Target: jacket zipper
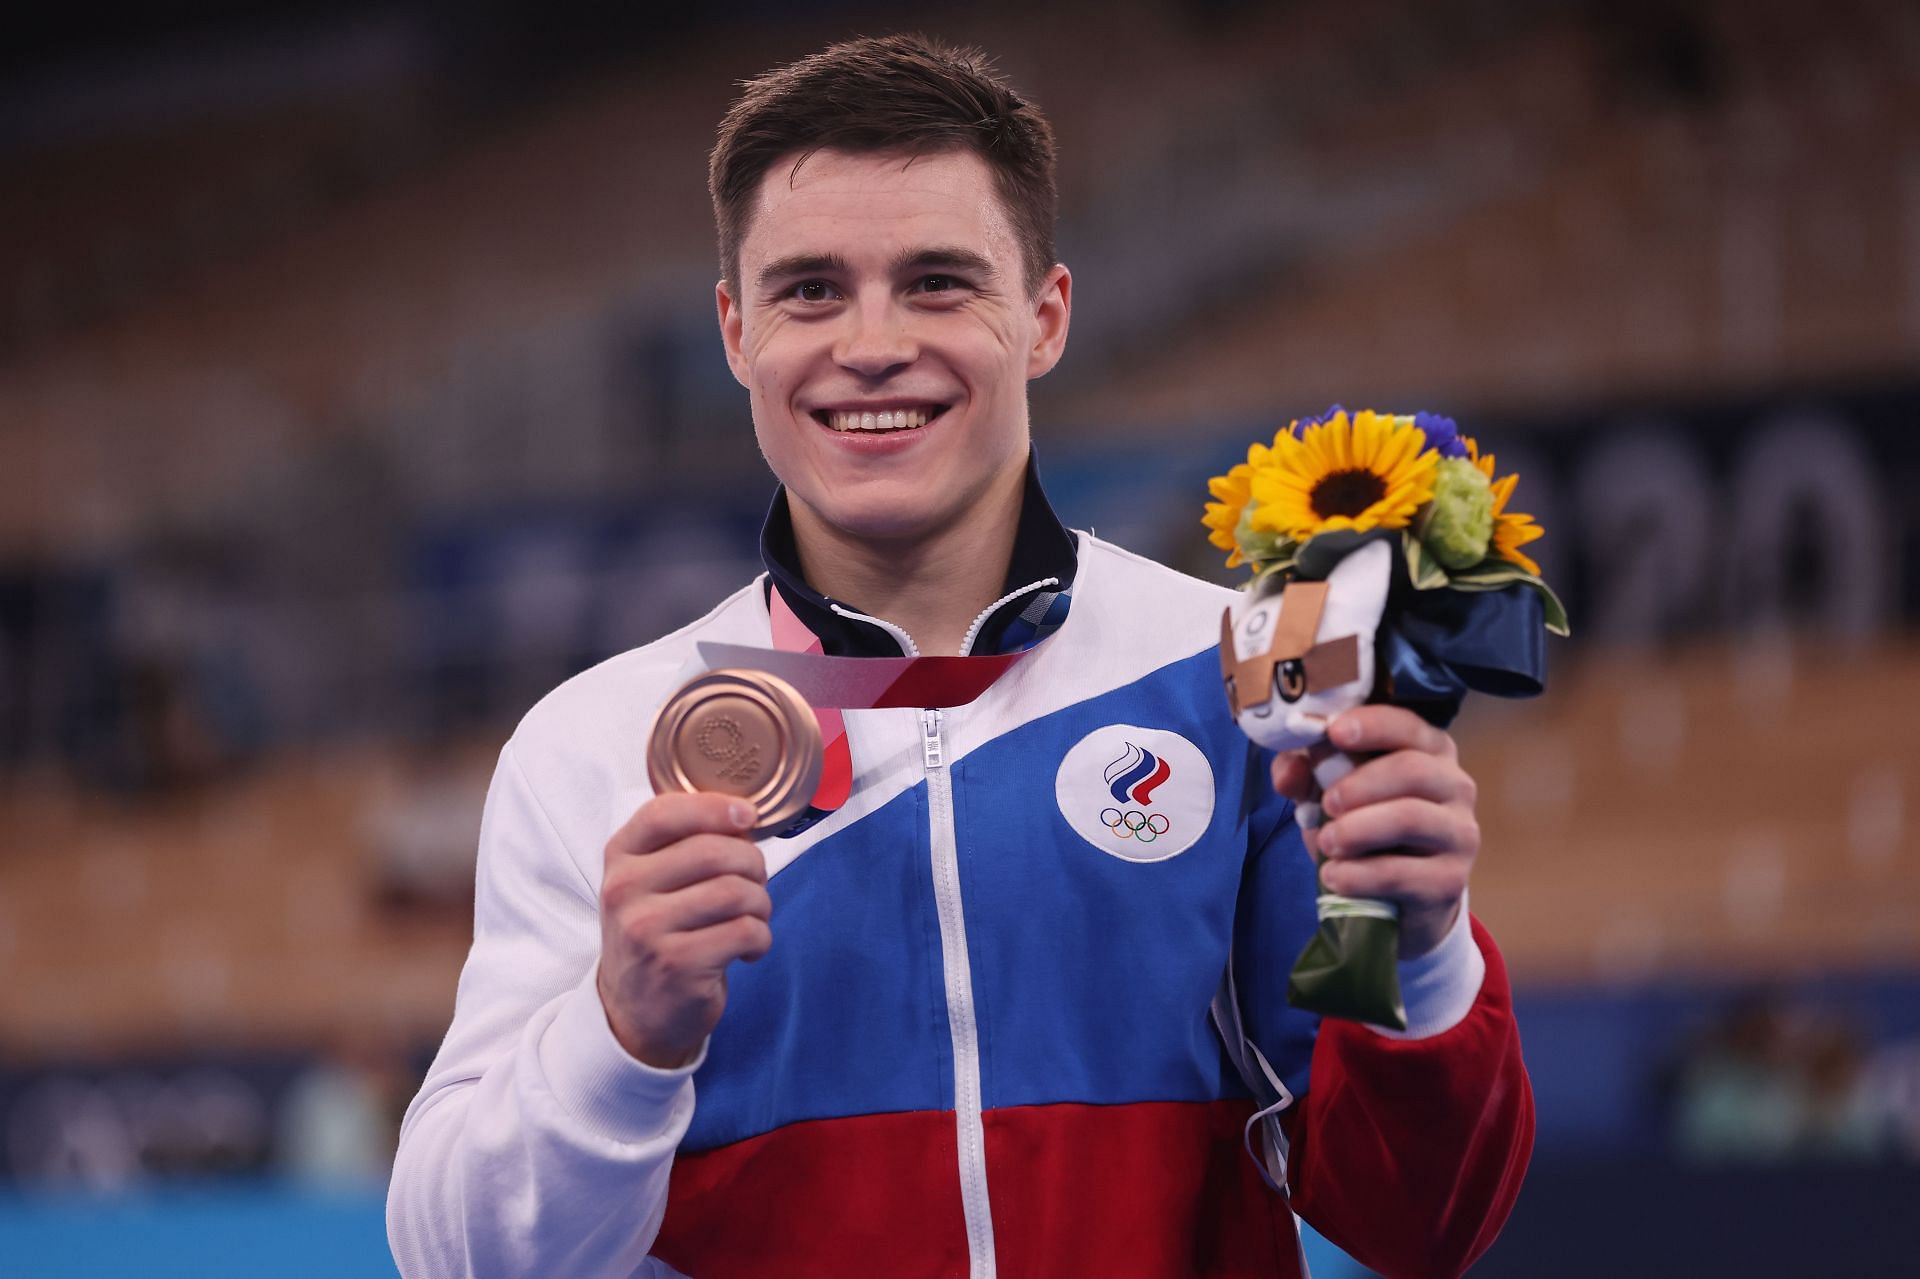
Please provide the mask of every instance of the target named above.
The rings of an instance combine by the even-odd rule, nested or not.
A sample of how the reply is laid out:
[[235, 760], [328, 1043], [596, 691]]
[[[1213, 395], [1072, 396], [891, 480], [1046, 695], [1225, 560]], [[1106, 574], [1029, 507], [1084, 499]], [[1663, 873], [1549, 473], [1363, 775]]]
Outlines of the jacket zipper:
[[960, 1181], [970, 1257], [969, 1279], [992, 1279], [996, 1274], [993, 1231], [985, 1161], [978, 1041], [957, 861], [957, 844], [951, 784], [940, 708], [922, 710], [924, 760], [928, 785], [932, 875], [941, 936], [945, 990], [954, 1072], [954, 1104]]
[[[976, 615], [965, 634], [959, 652], [959, 656], [970, 656], [981, 629], [988, 619], [1004, 606], [1021, 597], [1048, 587], [1057, 587], [1060, 583], [1058, 577], [1048, 577], [1028, 584], [999, 598]], [[904, 656], [917, 657], [922, 655], [911, 635], [900, 626], [879, 617], [858, 612], [835, 602], [829, 601], [830, 610], [838, 616], [877, 627], [889, 635], [900, 648]]]
[[991, 603], [974, 618], [963, 638], [959, 653], [963, 656], [972, 655], [973, 647], [984, 624], [1004, 606], [1021, 597], [1048, 587], [1057, 587], [1060, 583], [1058, 577], [1048, 577], [1034, 582], [1008, 593]]

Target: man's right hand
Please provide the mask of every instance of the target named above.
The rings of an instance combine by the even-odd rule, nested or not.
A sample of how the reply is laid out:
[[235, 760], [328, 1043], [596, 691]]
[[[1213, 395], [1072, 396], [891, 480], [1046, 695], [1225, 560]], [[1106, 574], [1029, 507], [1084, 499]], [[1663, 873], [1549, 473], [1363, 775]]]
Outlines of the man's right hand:
[[603, 939], [596, 985], [613, 1034], [631, 1055], [650, 1066], [670, 1070], [693, 1060], [726, 1004], [726, 966], [735, 959], [758, 960], [771, 947], [770, 906], [763, 856], [745, 834], [757, 820], [750, 804], [724, 795], [675, 793], [649, 799], [607, 843], [600, 900]]

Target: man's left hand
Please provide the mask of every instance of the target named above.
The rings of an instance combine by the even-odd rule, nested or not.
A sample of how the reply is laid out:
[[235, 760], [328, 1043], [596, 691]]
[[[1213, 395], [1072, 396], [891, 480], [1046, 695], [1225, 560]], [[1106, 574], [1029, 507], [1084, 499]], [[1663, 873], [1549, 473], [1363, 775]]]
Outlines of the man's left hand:
[[1304, 831], [1310, 852], [1323, 859], [1321, 879], [1327, 891], [1347, 896], [1390, 900], [1400, 905], [1400, 958], [1417, 958], [1436, 947], [1456, 921], [1481, 838], [1474, 812], [1477, 785], [1460, 765], [1454, 739], [1403, 707], [1370, 704], [1349, 711], [1331, 721], [1331, 744], [1358, 757], [1373, 756], [1320, 795], [1304, 753], [1286, 753], [1275, 760], [1272, 773], [1276, 791], [1298, 802], [1318, 798], [1327, 819], [1317, 831]]

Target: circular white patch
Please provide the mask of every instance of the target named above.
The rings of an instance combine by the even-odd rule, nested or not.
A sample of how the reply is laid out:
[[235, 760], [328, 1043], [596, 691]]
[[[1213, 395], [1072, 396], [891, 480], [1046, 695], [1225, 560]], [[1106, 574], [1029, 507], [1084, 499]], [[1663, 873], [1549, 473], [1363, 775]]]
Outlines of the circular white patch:
[[1109, 725], [1091, 732], [1068, 751], [1056, 774], [1056, 797], [1059, 808], [1073, 829], [1099, 850], [1125, 860], [1144, 863], [1165, 860], [1187, 850], [1200, 838], [1211, 820], [1215, 801], [1214, 775], [1204, 754], [1187, 739], [1171, 731], [1128, 725]]

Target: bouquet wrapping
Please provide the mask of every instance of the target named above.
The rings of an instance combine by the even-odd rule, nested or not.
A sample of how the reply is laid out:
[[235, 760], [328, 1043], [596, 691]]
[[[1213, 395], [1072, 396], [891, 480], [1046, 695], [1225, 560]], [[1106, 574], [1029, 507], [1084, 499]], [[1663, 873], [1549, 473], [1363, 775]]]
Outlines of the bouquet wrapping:
[[[1332, 748], [1325, 733], [1333, 717], [1366, 701], [1403, 705], [1444, 729], [1470, 689], [1509, 697], [1534, 695], [1544, 687], [1545, 633], [1567, 634], [1565, 611], [1523, 548], [1544, 533], [1531, 516], [1508, 509], [1518, 476], [1497, 476], [1496, 461], [1445, 416], [1349, 412], [1337, 407], [1319, 417], [1291, 422], [1268, 444], [1251, 445], [1246, 462], [1211, 480], [1204, 522], [1231, 567], [1250, 566], [1252, 578], [1222, 619], [1221, 663], [1229, 708], [1250, 740], [1273, 751], [1304, 750], [1322, 791], [1364, 761]], [[1403, 1030], [1407, 1024], [1398, 984], [1398, 914], [1393, 903], [1330, 894], [1320, 888], [1317, 931], [1293, 968], [1288, 995], [1296, 1007]], [[1317, 803], [1300, 803], [1296, 818], [1306, 830], [1321, 822]]]

